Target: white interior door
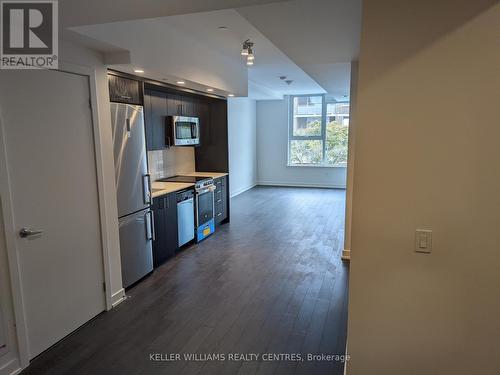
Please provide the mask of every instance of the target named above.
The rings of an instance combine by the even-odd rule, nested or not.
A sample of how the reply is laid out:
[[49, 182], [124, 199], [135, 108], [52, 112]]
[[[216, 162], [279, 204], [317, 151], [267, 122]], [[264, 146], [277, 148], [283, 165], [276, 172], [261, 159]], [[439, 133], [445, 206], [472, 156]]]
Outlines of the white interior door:
[[30, 359], [34, 357], [105, 309], [103, 265], [95, 155], [91, 111], [89, 104], [89, 77], [57, 71], [34, 70], [12, 71], [0, 71], [0, 119], [4, 132], [14, 225], [18, 233], [24, 228], [43, 231], [39, 234], [23, 238], [18, 234], [16, 241], [20, 267], [22, 295], [25, 312]]

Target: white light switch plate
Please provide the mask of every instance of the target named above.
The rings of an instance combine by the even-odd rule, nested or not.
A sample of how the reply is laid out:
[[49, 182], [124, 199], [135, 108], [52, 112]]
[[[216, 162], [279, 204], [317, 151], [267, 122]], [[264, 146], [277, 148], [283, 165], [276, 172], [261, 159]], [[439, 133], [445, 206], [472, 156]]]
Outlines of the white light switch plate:
[[426, 253], [430, 253], [432, 250], [432, 230], [417, 229], [416, 231], [415, 240], [415, 251], [417, 252]]

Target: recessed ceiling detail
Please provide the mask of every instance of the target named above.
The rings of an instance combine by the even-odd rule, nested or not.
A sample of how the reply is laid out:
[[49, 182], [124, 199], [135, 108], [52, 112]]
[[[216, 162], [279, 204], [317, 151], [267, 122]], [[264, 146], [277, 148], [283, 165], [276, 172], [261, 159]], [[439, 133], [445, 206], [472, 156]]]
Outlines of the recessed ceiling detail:
[[[153, 19], [141, 19], [76, 27], [71, 30], [95, 41], [100, 44], [110, 67], [132, 73], [139, 66], [145, 77], [160, 80], [165, 79], [173, 83], [183, 81], [183, 86], [202, 91], [209, 87], [220, 95], [248, 96], [255, 99], [274, 99], [293, 94], [326, 93], [340, 99], [349, 90], [350, 62], [358, 47], [353, 41], [360, 35], [349, 35], [360, 26], [356, 10], [361, 0], [344, 1], [338, 0], [295, 0], [277, 3], [263, 4], [242, 8], [176, 15]], [[239, 55], [244, 40], [253, 43], [247, 50], [246, 62], [253, 64], [249, 70]], [[322, 22], [330, 16], [337, 22]], [[258, 46], [258, 54], [255, 59], [255, 46]]]
[[279, 3], [270, 3], [238, 8], [238, 12], [306, 73], [327, 91], [329, 95], [339, 101], [345, 100], [343, 96], [350, 88], [350, 63], [358, 58], [361, 28], [361, 8], [362, 0], [295, 0]]
[[[280, 98], [284, 95], [314, 93], [325, 93], [326, 91], [281, 51], [256, 28], [243, 17], [234, 9], [228, 9], [217, 11], [182, 15], [162, 18], [157, 20], [167, 24], [185, 35], [189, 35], [226, 58], [231, 60], [240, 67], [245, 68], [248, 82], [248, 96], [255, 99], [273, 99]], [[240, 53], [243, 43], [246, 39], [254, 43], [252, 49], [255, 56], [254, 64], [248, 71]], [[293, 78], [294, 82], [291, 87], [276, 79], [282, 75]], [[221, 32], [216, 28], [222, 25], [226, 26], [228, 30]], [[231, 91], [237, 96], [246, 96], [237, 92]]]

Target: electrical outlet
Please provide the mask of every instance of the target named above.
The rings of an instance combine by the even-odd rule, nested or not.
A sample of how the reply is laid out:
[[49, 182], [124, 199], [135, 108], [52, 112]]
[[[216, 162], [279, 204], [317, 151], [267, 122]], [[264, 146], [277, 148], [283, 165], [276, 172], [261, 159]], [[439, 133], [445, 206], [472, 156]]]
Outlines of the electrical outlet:
[[430, 253], [432, 250], [432, 230], [428, 230], [418, 229], [416, 230], [415, 241], [415, 251], [417, 252], [426, 253]]

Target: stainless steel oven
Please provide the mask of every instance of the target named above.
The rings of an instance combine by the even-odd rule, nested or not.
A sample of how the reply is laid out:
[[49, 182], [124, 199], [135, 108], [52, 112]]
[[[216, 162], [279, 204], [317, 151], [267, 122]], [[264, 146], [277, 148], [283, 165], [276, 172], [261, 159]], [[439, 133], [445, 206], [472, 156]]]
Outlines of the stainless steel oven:
[[215, 232], [215, 219], [214, 221], [215, 214], [214, 193], [216, 189], [212, 179], [208, 179], [196, 184], [195, 189], [196, 205], [196, 241], [198, 242]]
[[167, 118], [172, 134], [172, 146], [191, 146], [200, 144], [199, 118], [195, 117], [177, 116], [169, 116]]

